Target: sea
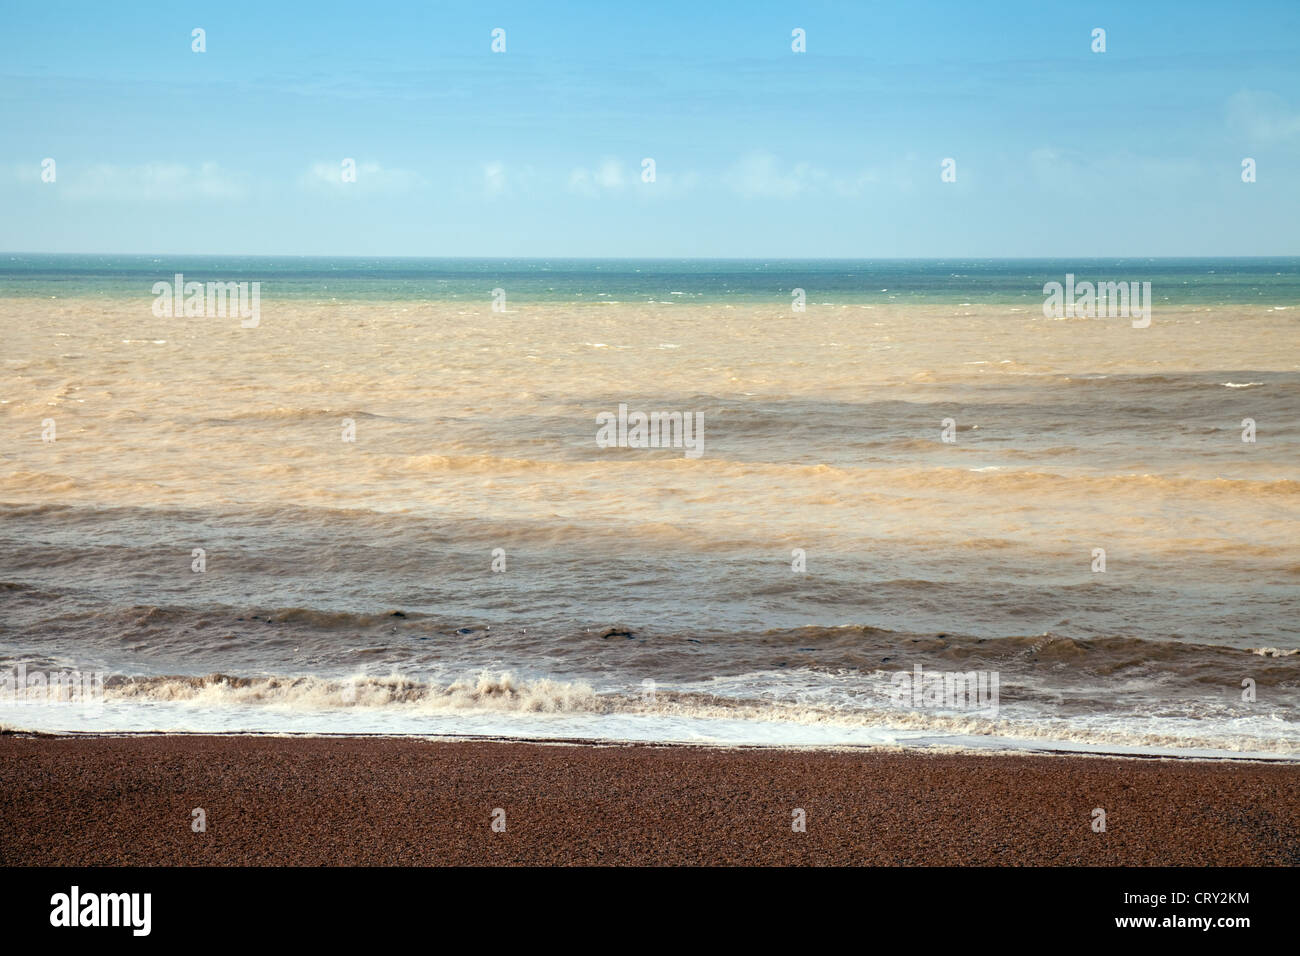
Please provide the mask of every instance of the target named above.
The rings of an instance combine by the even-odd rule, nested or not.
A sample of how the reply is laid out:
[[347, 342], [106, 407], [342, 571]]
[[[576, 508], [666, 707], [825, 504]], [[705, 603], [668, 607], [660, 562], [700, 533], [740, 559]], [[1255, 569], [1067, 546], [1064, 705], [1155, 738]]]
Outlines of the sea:
[[[59, 733], [228, 732], [693, 743], [731, 746], [951, 748], [1294, 760], [1300, 749], [1300, 259], [856, 260], [488, 260], [2, 254], [0, 269], [0, 727]], [[1069, 283], [1149, 287], [1146, 319], [1084, 307], [1053, 315], [1046, 286]], [[207, 283], [256, 285], [256, 315], [215, 303]], [[72, 674], [83, 693], [54, 693]]]

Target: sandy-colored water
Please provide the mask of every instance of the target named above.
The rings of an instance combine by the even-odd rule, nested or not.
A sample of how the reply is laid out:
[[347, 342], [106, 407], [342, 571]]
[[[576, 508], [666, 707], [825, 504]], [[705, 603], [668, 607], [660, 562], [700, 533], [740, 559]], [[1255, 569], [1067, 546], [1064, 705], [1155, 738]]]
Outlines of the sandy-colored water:
[[[1193, 710], [1204, 687], [1230, 701], [1243, 675], [1198, 651], [1156, 666], [1146, 641], [1231, 649], [1262, 667], [1294, 720], [1297, 658], [1261, 655], [1300, 647], [1294, 628], [1300, 572], [1300, 339], [1294, 310], [1265, 306], [1159, 309], [1145, 330], [1121, 318], [1050, 320], [1025, 307], [809, 305], [807, 313], [748, 305], [512, 304], [505, 314], [460, 303], [278, 301], [266, 296], [256, 329], [231, 318], [156, 318], [149, 299], [0, 299], [4, 355], [0, 419], [5, 432], [0, 580], [9, 583], [0, 653], [99, 662], [117, 674], [460, 672], [480, 665], [566, 680], [700, 682], [795, 667], [815, 676], [911, 665], [904, 637], [842, 640], [845, 625], [902, 635], [942, 632], [968, 644], [925, 652], [969, 657], [981, 641], [1026, 640], [985, 657], [1016, 662], [1045, 635], [1080, 649], [1078, 664], [1034, 671], [1037, 695], [1087, 686], [1082, 707], [1113, 711], [1120, 696], [1097, 675], [1136, 677], [1154, 705]], [[703, 451], [598, 447], [596, 416], [619, 407], [703, 416]], [[573, 639], [612, 625], [634, 633], [617, 652]], [[494, 628], [493, 641], [422, 642], [462, 628]], [[807, 626], [841, 637], [805, 654]], [[1256, 441], [1241, 441], [1246, 418], [1255, 421]], [[204, 549], [206, 570], [192, 570], [194, 548]], [[942, 440], [943, 420], [953, 419], [955, 442]]]

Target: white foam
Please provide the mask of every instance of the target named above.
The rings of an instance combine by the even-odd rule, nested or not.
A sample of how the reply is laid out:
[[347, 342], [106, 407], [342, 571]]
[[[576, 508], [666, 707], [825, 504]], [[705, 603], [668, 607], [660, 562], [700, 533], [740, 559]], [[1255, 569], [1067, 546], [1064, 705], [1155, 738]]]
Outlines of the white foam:
[[396, 675], [382, 677], [148, 678], [109, 686], [99, 706], [0, 703], [0, 726], [54, 733], [146, 732], [352, 734], [602, 740], [780, 746], [888, 746], [1260, 758], [1300, 761], [1300, 727], [1281, 714], [1224, 701], [1190, 700], [1176, 707], [1139, 680], [1126, 687], [1124, 711], [1077, 708], [1072, 700], [1058, 695], [1046, 703], [1033, 687], [1022, 683], [1004, 686], [1000, 706], [983, 710], [907, 709], [889, 704], [880, 690], [890, 679], [886, 672], [829, 674], [800, 670], [744, 674], [655, 689], [654, 695], [546, 678], [526, 680], [507, 672], [484, 671], [474, 676], [423, 682]]
[[381, 735], [460, 739], [485, 737], [506, 739], [670, 743], [720, 746], [937, 748], [976, 751], [1051, 752], [1210, 759], [1258, 759], [1300, 761], [1300, 754], [1231, 750], [1219, 748], [1113, 744], [1100, 747], [1075, 740], [947, 733], [887, 726], [851, 726], [726, 718], [615, 714], [611, 715], [487, 712], [418, 714], [398, 709], [319, 710], [277, 711], [265, 708], [197, 706], [178, 702], [140, 701], [107, 703], [101, 711], [93, 714], [75, 707], [0, 708], [0, 726], [47, 733], [247, 733], [323, 735]]

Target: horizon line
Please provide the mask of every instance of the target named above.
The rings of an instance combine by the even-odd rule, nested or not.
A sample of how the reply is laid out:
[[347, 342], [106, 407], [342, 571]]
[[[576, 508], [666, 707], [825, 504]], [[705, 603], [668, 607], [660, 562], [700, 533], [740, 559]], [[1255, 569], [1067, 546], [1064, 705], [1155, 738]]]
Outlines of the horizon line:
[[636, 256], [532, 255], [423, 255], [299, 253], [161, 252], [0, 250], [0, 256], [116, 256], [150, 258], [175, 257], [237, 257], [257, 259], [291, 258], [372, 260], [377, 259], [464, 261], [504, 260], [519, 261], [567, 260], [593, 262], [750, 262], [770, 260], [796, 262], [935, 262], [955, 260], [1014, 262], [1081, 260], [1239, 260], [1300, 259], [1300, 253], [1164, 255], [1082, 254], [1029, 256], [1017, 255], [863, 256], [798, 256], [776, 255], [724, 256], [670, 256], [658, 255]]

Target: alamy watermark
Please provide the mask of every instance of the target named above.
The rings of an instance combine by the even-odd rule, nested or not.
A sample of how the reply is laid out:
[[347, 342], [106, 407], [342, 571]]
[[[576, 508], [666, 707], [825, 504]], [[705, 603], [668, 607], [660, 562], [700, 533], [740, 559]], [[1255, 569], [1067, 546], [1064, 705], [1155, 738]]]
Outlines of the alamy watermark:
[[1064, 284], [1054, 281], [1046, 283], [1043, 288], [1044, 296], [1043, 315], [1048, 318], [1097, 317], [1132, 317], [1132, 328], [1147, 328], [1151, 323], [1151, 282], [1075, 282], [1074, 274], [1067, 274]]
[[704, 412], [655, 411], [648, 413], [637, 411], [629, 413], [627, 404], [620, 402], [617, 413], [603, 412], [596, 415], [596, 443], [599, 448], [683, 448], [686, 458], [698, 458], [704, 453]]
[[260, 282], [185, 282], [183, 274], [177, 273], [173, 282], [159, 281], [152, 286], [152, 293], [156, 298], [151, 308], [156, 317], [223, 317], [239, 315], [243, 328], [257, 328], [260, 322]]
[[999, 671], [950, 672], [946, 671], [924, 671], [922, 665], [916, 663], [911, 671], [901, 671], [894, 674], [889, 695], [891, 702], [900, 708], [987, 711], [996, 716], [999, 704]]
[[93, 709], [102, 708], [104, 699], [104, 674], [100, 672], [28, 670], [26, 663], [0, 670], [0, 705], [50, 705], [71, 704]]
[[51, 912], [49, 919], [50, 925], [57, 928], [96, 927], [123, 927], [131, 929], [133, 937], [147, 937], [151, 931], [152, 894], [147, 892], [100, 893], [82, 892], [79, 886], [73, 884], [68, 893], [57, 893], [50, 897]]

